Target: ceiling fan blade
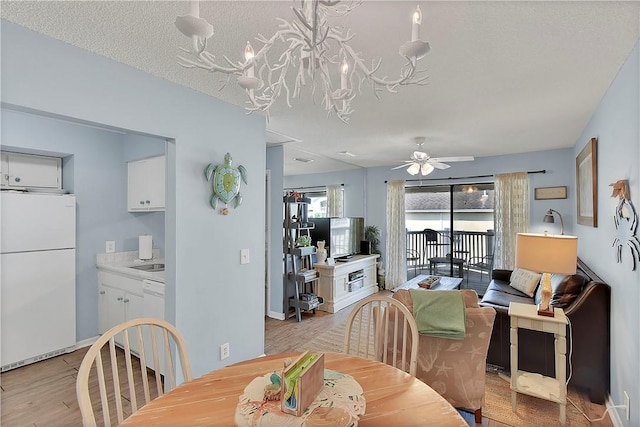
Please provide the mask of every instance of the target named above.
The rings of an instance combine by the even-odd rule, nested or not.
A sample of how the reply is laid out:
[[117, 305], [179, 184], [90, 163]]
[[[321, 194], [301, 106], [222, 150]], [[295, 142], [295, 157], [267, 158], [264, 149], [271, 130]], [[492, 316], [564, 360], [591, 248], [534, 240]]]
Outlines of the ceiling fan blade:
[[450, 167], [450, 165], [438, 162], [431, 161], [433, 160], [433, 159], [428, 162], [435, 168], [438, 169], [446, 169]]
[[469, 161], [473, 161], [475, 157], [469, 156], [458, 156], [454, 157], [449, 157], [431, 158], [430, 160], [437, 162], [448, 162]]
[[401, 165], [391, 168], [391, 170], [394, 170], [403, 168], [408, 166], [413, 162], [408, 162], [408, 163]]

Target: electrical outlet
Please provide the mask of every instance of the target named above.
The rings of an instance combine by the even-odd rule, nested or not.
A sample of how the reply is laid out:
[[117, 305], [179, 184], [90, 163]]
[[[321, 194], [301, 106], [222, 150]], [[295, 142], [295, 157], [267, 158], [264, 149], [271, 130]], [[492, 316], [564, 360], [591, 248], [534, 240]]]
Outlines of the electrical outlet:
[[106, 241], [106, 245], [105, 250], [106, 253], [114, 253], [115, 251], [115, 241]]
[[229, 357], [230, 355], [230, 347], [229, 343], [225, 343], [221, 345], [220, 346], [220, 359], [223, 360]]
[[626, 408], [626, 420], [630, 420], [630, 401], [628, 393], [625, 391], [623, 392], [624, 396], [624, 404]]

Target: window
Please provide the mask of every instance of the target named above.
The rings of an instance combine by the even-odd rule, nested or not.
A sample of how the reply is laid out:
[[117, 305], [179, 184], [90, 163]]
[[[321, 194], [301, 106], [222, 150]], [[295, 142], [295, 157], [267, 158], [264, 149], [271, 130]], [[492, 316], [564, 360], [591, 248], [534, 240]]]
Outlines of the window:
[[327, 217], [327, 200], [326, 191], [317, 191], [319, 192], [305, 193], [305, 196], [310, 198], [311, 202], [308, 208], [308, 218], [323, 217]]

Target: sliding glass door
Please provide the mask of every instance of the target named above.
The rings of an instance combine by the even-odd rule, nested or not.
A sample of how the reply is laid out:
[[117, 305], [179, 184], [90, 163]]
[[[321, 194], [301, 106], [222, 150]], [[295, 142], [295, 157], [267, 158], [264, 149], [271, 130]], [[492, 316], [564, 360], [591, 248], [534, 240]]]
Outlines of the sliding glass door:
[[490, 276], [488, 271], [493, 252], [494, 221], [493, 216], [493, 183], [464, 184], [406, 187], [405, 209], [407, 232], [407, 254], [408, 278], [420, 273], [463, 278], [462, 287], [470, 287], [483, 294]]

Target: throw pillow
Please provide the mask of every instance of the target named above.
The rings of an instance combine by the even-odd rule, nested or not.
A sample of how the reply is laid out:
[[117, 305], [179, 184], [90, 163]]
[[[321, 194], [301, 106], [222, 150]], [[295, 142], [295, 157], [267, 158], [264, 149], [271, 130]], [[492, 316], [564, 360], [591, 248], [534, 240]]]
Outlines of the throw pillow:
[[566, 308], [574, 301], [581, 292], [586, 280], [585, 276], [579, 275], [570, 275], [563, 280], [554, 291], [550, 304], [558, 308]]
[[541, 274], [530, 271], [524, 269], [516, 268], [512, 273], [510, 277], [510, 286], [522, 292], [531, 297], [533, 297], [535, 290], [539, 283], [541, 276]]

